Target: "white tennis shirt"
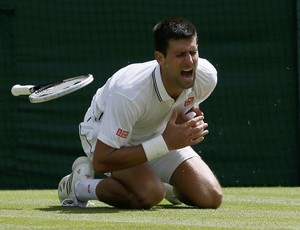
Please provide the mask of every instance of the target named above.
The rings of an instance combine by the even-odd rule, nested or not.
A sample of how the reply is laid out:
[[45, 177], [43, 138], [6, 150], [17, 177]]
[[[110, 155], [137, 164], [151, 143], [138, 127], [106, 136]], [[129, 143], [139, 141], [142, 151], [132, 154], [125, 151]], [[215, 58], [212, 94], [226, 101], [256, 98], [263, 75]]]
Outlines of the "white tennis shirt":
[[162, 82], [159, 65], [155, 60], [143, 63], [133, 64], [127, 66], [121, 69], [110, 78], [103, 87], [99, 88], [93, 98], [89, 109], [86, 115], [85, 120], [82, 124], [83, 130], [87, 121], [94, 127], [91, 131], [84, 130], [84, 136], [90, 136], [89, 141], [92, 148], [90, 151], [94, 150], [95, 143], [97, 139], [112, 147], [117, 148], [124, 146], [138, 145], [158, 135], [162, 134], [171, 115], [174, 108], [179, 112], [186, 112], [194, 106], [198, 106], [202, 102], [211, 94], [215, 87], [217, 82], [217, 72], [213, 65], [206, 60], [199, 58], [194, 87], [183, 91], [176, 101], [169, 96]]

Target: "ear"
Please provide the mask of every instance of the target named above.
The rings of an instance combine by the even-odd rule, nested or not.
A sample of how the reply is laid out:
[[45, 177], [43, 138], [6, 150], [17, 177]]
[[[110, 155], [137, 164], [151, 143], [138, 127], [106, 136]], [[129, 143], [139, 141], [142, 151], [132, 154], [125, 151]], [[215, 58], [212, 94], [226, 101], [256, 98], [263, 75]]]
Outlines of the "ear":
[[165, 58], [163, 54], [161, 52], [157, 51], [155, 51], [154, 55], [156, 60], [160, 65], [164, 62]]

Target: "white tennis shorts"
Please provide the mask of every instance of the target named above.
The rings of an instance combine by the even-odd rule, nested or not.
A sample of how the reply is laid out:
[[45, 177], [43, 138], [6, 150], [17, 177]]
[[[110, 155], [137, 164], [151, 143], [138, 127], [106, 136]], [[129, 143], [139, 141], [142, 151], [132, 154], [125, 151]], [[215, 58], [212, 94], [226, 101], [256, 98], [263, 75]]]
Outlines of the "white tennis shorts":
[[173, 173], [178, 166], [183, 162], [193, 157], [200, 156], [189, 146], [187, 147], [181, 149], [175, 150], [174, 150], [159, 158], [158, 158], [148, 162], [150, 166], [156, 174], [161, 180], [162, 182], [166, 183], [170, 183], [170, 180]]

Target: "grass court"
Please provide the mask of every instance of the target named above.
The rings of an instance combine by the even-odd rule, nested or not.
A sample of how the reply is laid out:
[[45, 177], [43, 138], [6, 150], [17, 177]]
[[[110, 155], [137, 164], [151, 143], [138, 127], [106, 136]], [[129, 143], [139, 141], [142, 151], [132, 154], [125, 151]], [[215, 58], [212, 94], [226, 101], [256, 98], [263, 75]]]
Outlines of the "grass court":
[[97, 201], [94, 202], [94, 205], [86, 208], [72, 207], [61, 207], [58, 201], [56, 190], [4, 190], [0, 191], [0, 229], [109, 229], [200, 229], [300, 229], [300, 187], [264, 187], [254, 188], [251, 187], [247, 188], [224, 188], [224, 198], [222, 206], [216, 210], [203, 210], [190, 207], [183, 205], [176, 206], [170, 205], [165, 199], [158, 205], [149, 210], [129, 210], [117, 209]]

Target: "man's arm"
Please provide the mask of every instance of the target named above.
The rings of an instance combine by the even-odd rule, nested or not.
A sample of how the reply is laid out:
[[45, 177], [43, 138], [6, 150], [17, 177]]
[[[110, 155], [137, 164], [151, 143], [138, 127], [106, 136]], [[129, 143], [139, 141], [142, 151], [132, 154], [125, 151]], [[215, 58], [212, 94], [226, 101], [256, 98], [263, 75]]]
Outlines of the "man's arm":
[[[99, 140], [97, 141], [93, 158], [93, 167], [96, 172], [109, 172], [116, 171], [132, 167], [143, 163], [147, 161], [146, 154], [142, 144], [135, 146], [122, 147], [118, 149], [112, 147], [106, 144]], [[204, 140], [204, 136], [208, 135], [208, 130], [205, 130], [208, 125], [202, 122], [204, 116], [198, 116], [192, 119], [181, 124], [177, 124], [176, 122], [178, 115], [175, 109], [171, 118], [168, 123], [166, 128], [162, 136], [169, 150], [169, 151], [197, 144]]]
[[147, 161], [142, 145], [132, 146], [126, 147], [122, 147], [118, 149], [112, 147], [106, 144], [99, 140], [97, 141], [93, 158], [93, 167], [96, 172], [109, 172], [116, 171], [128, 168], [142, 163]]

